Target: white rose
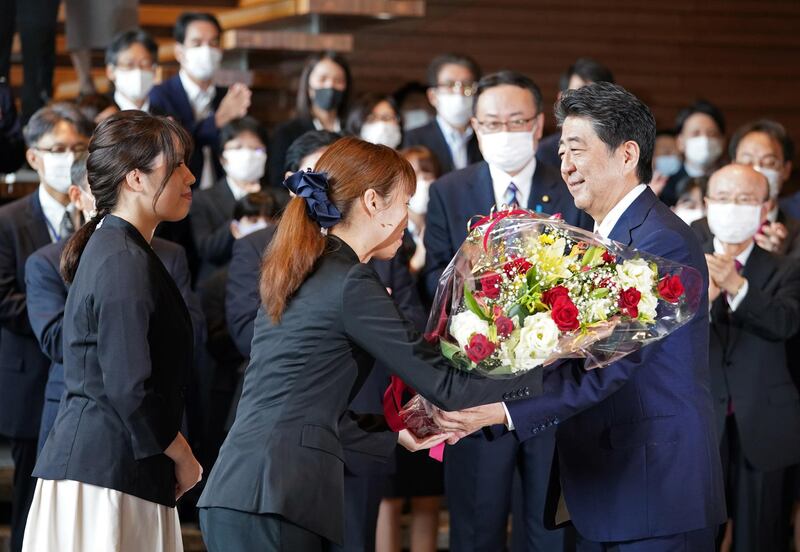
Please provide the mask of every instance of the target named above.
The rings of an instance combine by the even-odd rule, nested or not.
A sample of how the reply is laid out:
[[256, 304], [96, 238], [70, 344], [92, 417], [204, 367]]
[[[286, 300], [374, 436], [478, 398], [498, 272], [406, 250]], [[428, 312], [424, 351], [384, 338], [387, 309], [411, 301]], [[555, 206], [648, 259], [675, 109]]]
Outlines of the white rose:
[[642, 293], [650, 292], [655, 284], [655, 279], [656, 275], [648, 262], [642, 259], [635, 259], [618, 264], [616, 268], [618, 277], [621, 285], [623, 289], [634, 287]]
[[471, 336], [476, 333], [488, 336], [489, 330], [489, 324], [471, 311], [466, 310], [451, 317], [450, 326], [450, 333], [458, 342], [462, 349], [466, 347], [469, 343]]
[[588, 323], [590, 323], [607, 320], [609, 311], [611, 307], [611, 300], [607, 298], [600, 298], [598, 299], [593, 299], [588, 301], [583, 309], [584, 313], [583, 319]]
[[640, 300], [638, 304], [639, 318], [648, 321], [655, 321], [657, 313], [656, 311], [658, 300], [655, 294], [650, 291], [648, 292], [642, 291]]
[[518, 364], [527, 369], [540, 364], [553, 353], [558, 344], [560, 333], [549, 312], [535, 314], [526, 318], [524, 326], [520, 332], [520, 340], [515, 351], [515, 358]]

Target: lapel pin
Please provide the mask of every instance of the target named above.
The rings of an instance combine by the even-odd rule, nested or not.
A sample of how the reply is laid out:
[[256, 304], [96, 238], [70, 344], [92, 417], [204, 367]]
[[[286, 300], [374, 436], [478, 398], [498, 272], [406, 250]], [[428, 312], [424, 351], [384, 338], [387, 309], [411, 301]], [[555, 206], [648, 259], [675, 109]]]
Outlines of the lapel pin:
[[544, 203], [548, 203], [550, 200], [549, 195], [544, 195], [542, 196], [542, 200]]

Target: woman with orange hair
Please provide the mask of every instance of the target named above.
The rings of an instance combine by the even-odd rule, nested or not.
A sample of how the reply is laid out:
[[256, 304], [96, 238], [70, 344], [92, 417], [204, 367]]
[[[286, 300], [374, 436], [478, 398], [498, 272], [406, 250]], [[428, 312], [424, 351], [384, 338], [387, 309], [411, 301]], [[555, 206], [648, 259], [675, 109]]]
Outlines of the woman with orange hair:
[[450, 436], [444, 434], [421, 442], [406, 431], [394, 435], [380, 416], [358, 416], [347, 409], [376, 359], [438, 406], [448, 411], [505, 400], [511, 392], [522, 397], [538, 384], [537, 376], [530, 373], [508, 380], [491, 380], [455, 369], [404, 320], [376, 274], [366, 263], [371, 258], [390, 258], [400, 245], [408, 218], [408, 203], [414, 191], [416, 178], [411, 165], [393, 149], [346, 137], [330, 146], [316, 164], [315, 172], [298, 172], [284, 183], [296, 195], [289, 203], [263, 261], [261, 280], [262, 308], [256, 320], [250, 360], [235, 420], [199, 502], [201, 527], [210, 552], [258, 550], [325, 550], [330, 542], [343, 541], [343, 448], [373, 457], [388, 458], [398, 442], [410, 450], [428, 448]]

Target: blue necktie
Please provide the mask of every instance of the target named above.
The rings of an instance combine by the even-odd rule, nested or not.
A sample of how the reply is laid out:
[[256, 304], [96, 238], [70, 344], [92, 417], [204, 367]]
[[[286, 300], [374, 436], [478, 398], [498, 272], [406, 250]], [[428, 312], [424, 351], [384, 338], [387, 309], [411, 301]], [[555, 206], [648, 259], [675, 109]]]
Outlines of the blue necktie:
[[507, 207], [512, 208], [519, 208], [519, 203], [517, 193], [519, 190], [512, 181], [508, 187], [503, 197], [503, 202]]

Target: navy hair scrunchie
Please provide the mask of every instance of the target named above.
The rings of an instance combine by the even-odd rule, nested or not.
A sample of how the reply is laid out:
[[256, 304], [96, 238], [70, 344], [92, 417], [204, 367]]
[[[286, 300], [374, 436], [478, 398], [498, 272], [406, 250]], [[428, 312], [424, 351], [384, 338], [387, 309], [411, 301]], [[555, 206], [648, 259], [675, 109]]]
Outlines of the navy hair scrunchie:
[[327, 173], [300, 170], [292, 175], [284, 181], [284, 186], [297, 196], [303, 198], [306, 202], [308, 215], [323, 228], [330, 228], [340, 221], [341, 213], [330, 200], [327, 193], [328, 185]]

